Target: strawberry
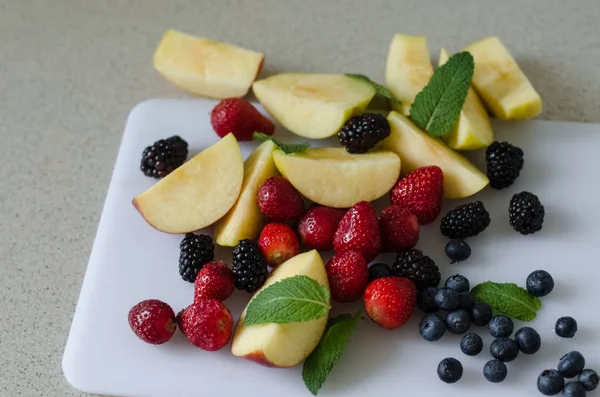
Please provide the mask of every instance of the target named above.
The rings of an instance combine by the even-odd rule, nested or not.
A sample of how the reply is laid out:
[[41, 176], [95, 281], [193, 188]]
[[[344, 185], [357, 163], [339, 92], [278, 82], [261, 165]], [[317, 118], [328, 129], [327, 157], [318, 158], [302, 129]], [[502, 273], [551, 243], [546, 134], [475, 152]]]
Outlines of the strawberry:
[[235, 284], [232, 270], [223, 262], [219, 260], [206, 263], [199, 272], [196, 278], [194, 286], [194, 301], [202, 299], [216, 299], [220, 301], [224, 301], [232, 295], [235, 289]]
[[259, 187], [257, 195], [258, 206], [263, 214], [272, 220], [278, 221], [295, 220], [302, 216], [304, 212], [304, 202], [302, 197], [289, 181], [282, 177], [276, 176], [268, 179]]
[[418, 218], [410, 211], [406, 208], [396, 205], [392, 205], [383, 210], [379, 217], [379, 225], [381, 234], [382, 246], [384, 252], [402, 252], [413, 248], [417, 243], [419, 239], [420, 227]]
[[216, 299], [200, 299], [184, 309], [178, 314], [177, 319], [180, 329], [189, 341], [195, 346], [208, 351], [215, 351], [220, 349], [228, 343], [232, 333], [233, 321], [231, 314], [225, 305]]
[[443, 173], [440, 167], [434, 166], [420, 167], [397, 181], [390, 194], [391, 204], [403, 206], [407, 208], [416, 215], [422, 225], [430, 224], [439, 216], [442, 207], [443, 191]]
[[383, 328], [388, 329], [394, 329], [399, 327], [406, 323], [413, 313], [416, 302], [417, 289], [414, 283], [407, 278], [393, 276], [377, 279], [370, 283], [364, 292], [364, 298], [366, 311], [369, 317]]
[[331, 258], [325, 266], [329, 281], [332, 299], [339, 302], [350, 302], [355, 301], [360, 298], [369, 280], [368, 266], [361, 253], [355, 250], [348, 250]]
[[350, 208], [342, 218], [335, 233], [333, 243], [336, 253], [341, 253], [350, 250], [355, 250], [359, 251], [367, 262], [372, 261], [379, 253], [381, 249], [381, 237], [378, 222], [375, 211], [369, 202], [362, 201]]
[[308, 249], [329, 250], [333, 248], [333, 238], [336, 230], [341, 219], [345, 214], [344, 210], [320, 206], [313, 206], [307, 211], [298, 224], [298, 230], [301, 241]]
[[270, 267], [275, 268], [292, 257], [298, 255], [300, 249], [298, 240], [294, 231], [290, 226], [280, 223], [273, 222], [266, 225], [261, 232], [258, 241], [258, 245], [264, 257], [266, 262]]
[[164, 302], [154, 299], [142, 301], [131, 308], [128, 314], [128, 321], [131, 328], [138, 337], [145, 342], [151, 344], [162, 344], [170, 340], [176, 329], [176, 322], [174, 312], [170, 306]]
[[260, 113], [251, 103], [241, 98], [227, 98], [218, 103], [212, 111], [211, 116], [211, 123], [218, 136], [223, 137], [231, 133], [240, 141], [247, 141], [252, 140], [253, 132], [261, 132], [267, 135], [273, 135], [275, 128], [273, 122]]

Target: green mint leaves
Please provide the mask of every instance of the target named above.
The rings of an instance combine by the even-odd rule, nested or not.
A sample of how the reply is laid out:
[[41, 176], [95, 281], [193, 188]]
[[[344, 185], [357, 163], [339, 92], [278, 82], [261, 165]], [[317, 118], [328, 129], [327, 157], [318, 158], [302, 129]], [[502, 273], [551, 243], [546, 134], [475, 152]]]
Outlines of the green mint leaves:
[[410, 117], [418, 127], [428, 132], [430, 136], [440, 137], [449, 133], [456, 123], [465, 101], [472, 79], [474, 68], [474, 58], [469, 52], [462, 52], [451, 56], [447, 62], [435, 71], [429, 82], [417, 96], [410, 109]]
[[345, 314], [329, 319], [326, 330], [321, 340], [318, 345], [308, 358], [304, 362], [302, 374], [305, 384], [311, 393], [316, 396], [331, 371], [343, 353], [346, 343], [359, 321], [362, 313], [360, 309], [355, 315]]
[[328, 290], [316, 281], [306, 276], [295, 276], [283, 279], [269, 286], [260, 292], [249, 304], [244, 322], [246, 325], [272, 323], [288, 323], [309, 321], [326, 316], [330, 308], [330, 295]]
[[529, 295], [527, 291], [513, 283], [497, 283], [489, 281], [476, 286], [471, 290], [475, 296], [477, 301], [487, 303], [494, 309], [512, 318], [524, 321], [530, 321], [535, 319], [538, 310], [540, 310], [542, 305], [539, 298]]
[[385, 87], [373, 81], [368, 77], [362, 74], [358, 74], [346, 73], [345, 76], [364, 82], [372, 86], [376, 91], [380, 95], [388, 99], [394, 104], [398, 104], [401, 102], [394, 97], [390, 91]]
[[253, 132], [253, 139], [262, 142], [269, 140], [273, 141], [284, 153], [289, 154], [298, 152], [302, 152], [310, 147], [310, 143], [306, 142], [299, 144], [285, 144], [278, 141], [274, 138], [263, 133], [257, 132]]

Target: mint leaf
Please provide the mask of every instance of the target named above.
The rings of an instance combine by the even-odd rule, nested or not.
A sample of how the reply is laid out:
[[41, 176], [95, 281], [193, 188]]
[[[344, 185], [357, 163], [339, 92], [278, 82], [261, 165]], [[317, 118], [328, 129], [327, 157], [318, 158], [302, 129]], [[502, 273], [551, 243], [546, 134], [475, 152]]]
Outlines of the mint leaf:
[[401, 102], [394, 97], [392, 93], [385, 87], [375, 82], [365, 75], [359, 74], [346, 73], [345, 76], [364, 82], [372, 86], [378, 94], [388, 99], [394, 104], [398, 104]]
[[330, 295], [328, 290], [315, 280], [306, 276], [295, 276], [284, 279], [269, 286], [263, 290], [249, 303], [244, 323], [248, 325], [256, 324], [306, 322], [326, 316], [330, 308]]
[[536, 317], [537, 311], [541, 309], [542, 304], [539, 298], [529, 295], [527, 291], [513, 283], [497, 283], [489, 281], [476, 286], [471, 290], [475, 296], [477, 301], [487, 303], [494, 309], [512, 318], [524, 321], [531, 321]]
[[355, 315], [345, 314], [329, 319], [326, 329], [321, 340], [315, 349], [304, 362], [302, 374], [305, 384], [311, 393], [316, 396], [334, 366], [341, 356], [344, 350], [346, 342], [358, 323], [362, 313], [360, 309]]
[[302, 152], [310, 147], [310, 143], [306, 142], [299, 144], [285, 144], [278, 141], [274, 138], [263, 133], [257, 132], [253, 132], [253, 139], [262, 142], [269, 140], [273, 141], [284, 153], [289, 154], [298, 152]]
[[472, 79], [474, 68], [474, 58], [469, 52], [461, 52], [450, 57], [448, 61], [434, 72], [429, 82], [417, 96], [410, 109], [410, 117], [418, 127], [426, 131], [432, 136], [440, 137], [449, 133], [456, 123], [465, 101]]

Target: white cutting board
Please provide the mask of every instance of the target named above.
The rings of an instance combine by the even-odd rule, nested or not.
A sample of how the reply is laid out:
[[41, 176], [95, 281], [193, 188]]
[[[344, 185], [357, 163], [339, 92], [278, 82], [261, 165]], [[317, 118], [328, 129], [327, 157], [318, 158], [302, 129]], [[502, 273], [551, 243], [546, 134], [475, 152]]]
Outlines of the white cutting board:
[[[492, 224], [482, 235], [469, 239], [474, 254], [466, 263], [450, 265], [444, 254], [445, 239], [439, 232], [439, 221], [424, 228], [419, 246], [439, 264], [444, 278], [458, 272], [468, 277], [473, 285], [486, 280], [524, 284], [527, 274], [539, 268], [549, 270], [556, 280], [555, 292], [543, 299], [543, 307], [533, 325], [543, 337], [542, 351], [533, 356], [520, 355], [517, 360], [508, 364], [509, 377], [501, 384], [489, 384], [482, 376], [482, 365], [488, 360], [491, 338], [484, 328], [471, 328], [484, 337], [485, 351], [475, 358], [463, 355], [459, 348], [460, 336], [446, 335], [440, 342], [430, 343], [421, 339], [418, 332], [419, 312], [404, 327], [392, 331], [384, 330], [366, 320], [362, 321], [352, 336], [342, 357], [318, 395], [325, 396], [484, 396], [493, 397], [538, 395], [536, 377], [543, 369], [554, 366], [562, 354], [571, 350], [580, 350], [588, 360], [588, 366], [600, 370], [600, 319], [594, 302], [600, 301], [600, 289], [596, 287], [600, 272], [600, 191], [598, 173], [600, 166], [600, 125], [533, 121], [520, 123], [495, 123], [496, 139], [509, 141], [525, 149], [525, 168], [513, 187], [499, 192], [488, 188], [470, 200], [481, 199], [491, 214]], [[131, 205], [131, 199], [154, 183], [138, 170], [142, 149], [156, 140], [178, 134], [190, 143], [190, 157], [218, 140], [208, 121], [214, 101], [151, 100], [136, 106], [128, 120], [63, 359], [64, 375], [76, 389], [90, 393], [143, 397], [241, 396], [248, 397], [305, 397], [310, 395], [301, 378], [301, 366], [290, 369], [267, 368], [231, 355], [229, 346], [217, 352], [207, 352], [193, 348], [178, 331], [169, 343], [158, 346], [148, 345], [138, 340], [128, 327], [127, 314], [131, 306], [144, 299], [155, 298], [168, 302], [176, 312], [192, 302], [193, 285], [182, 281], [178, 273], [179, 243], [183, 236], [163, 234], [150, 227]], [[508, 203], [513, 193], [528, 190], [538, 195], [546, 208], [545, 228], [537, 235], [521, 236], [508, 225]], [[458, 384], [446, 385], [437, 378], [436, 367], [443, 357], [457, 357], [464, 366], [464, 376]], [[561, 340], [552, 333], [556, 318], [570, 314], [579, 321], [579, 331], [573, 340]], [[236, 319], [250, 295], [237, 291], [226, 303]], [[218, 248], [215, 256], [231, 263], [231, 250]], [[279, 127], [276, 135], [287, 141], [296, 139]], [[336, 306], [336, 312], [355, 310], [360, 304]], [[241, 143], [243, 153], [246, 157], [256, 143]], [[445, 211], [462, 202], [446, 203]]]

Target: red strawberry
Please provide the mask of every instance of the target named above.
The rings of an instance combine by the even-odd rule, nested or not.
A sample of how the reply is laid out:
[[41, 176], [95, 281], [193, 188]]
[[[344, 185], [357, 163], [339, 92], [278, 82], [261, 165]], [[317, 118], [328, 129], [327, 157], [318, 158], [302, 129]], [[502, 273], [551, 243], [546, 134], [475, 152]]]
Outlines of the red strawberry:
[[326, 269], [330, 286], [331, 294], [332, 299], [339, 302], [350, 302], [355, 301], [360, 298], [369, 280], [368, 266], [362, 255], [357, 250], [350, 250], [336, 255], [330, 259], [326, 265]]
[[393, 205], [383, 210], [379, 217], [379, 224], [381, 235], [382, 247], [385, 252], [402, 252], [413, 248], [417, 243], [419, 239], [420, 229], [418, 218], [410, 211], [406, 208], [397, 205]]
[[336, 253], [341, 253], [350, 250], [355, 250], [359, 251], [367, 262], [372, 261], [379, 253], [381, 249], [381, 237], [378, 222], [375, 211], [369, 202], [363, 201], [356, 204], [348, 210], [341, 220], [335, 233], [333, 242]]
[[275, 128], [273, 122], [260, 113], [251, 103], [241, 98], [228, 98], [223, 100], [212, 109], [211, 118], [211, 123], [218, 136], [223, 137], [231, 133], [240, 141], [245, 141], [252, 140], [252, 136], [254, 132], [261, 132], [268, 135], [273, 135]]
[[365, 306], [368, 316], [383, 328], [388, 329], [394, 329], [399, 327], [406, 323], [413, 313], [416, 302], [417, 289], [414, 283], [407, 278], [399, 277], [387, 277], [374, 280], [368, 285], [364, 293]]
[[200, 299], [184, 309], [178, 314], [177, 319], [180, 329], [190, 342], [195, 346], [208, 351], [215, 351], [220, 349], [228, 343], [232, 333], [233, 321], [231, 314], [225, 305], [216, 299]]
[[233, 273], [224, 262], [219, 260], [206, 263], [202, 268], [196, 277], [194, 291], [194, 301], [202, 299], [216, 299], [220, 301], [224, 301], [232, 295], [235, 289], [235, 283]]
[[159, 300], [153, 299], [142, 301], [131, 308], [128, 314], [128, 321], [131, 328], [136, 335], [142, 340], [151, 344], [161, 344], [170, 340], [176, 329], [176, 323], [174, 311], [169, 305]]
[[278, 221], [293, 220], [299, 218], [304, 212], [304, 202], [301, 196], [288, 180], [282, 177], [276, 176], [268, 179], [259, 187], [257, 197], [259, 208], [263, 214], [272, 220]]
[[267, 264], [273, 268], [277, 266], [298, 254], [300, 249], [298, 240], [294, 231], [290, 226], [280, 223], [273, 222], [266, 225], [261, 232], [259, 237], [258, 244]]
[[407, 208], [416, 215], [422, 225], [430, 224], [439, 216], [442, 207], [443, 191], [443, 173], [440, 167], [434, 166], [420, 167], [397, 181], [391, 192], [390, 197], [392, 204], [402, 206]]
[[307, 211], [298, 224], [298, 230], [302, 243], [307, 247], [311, 249], [325, 250], [329, 250], [333, 248], [333, 238], [336, 230], [341, 219], [345, 214], [344, 210], [320, 206], [313, 206]]

